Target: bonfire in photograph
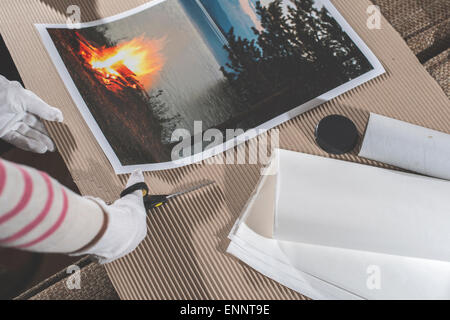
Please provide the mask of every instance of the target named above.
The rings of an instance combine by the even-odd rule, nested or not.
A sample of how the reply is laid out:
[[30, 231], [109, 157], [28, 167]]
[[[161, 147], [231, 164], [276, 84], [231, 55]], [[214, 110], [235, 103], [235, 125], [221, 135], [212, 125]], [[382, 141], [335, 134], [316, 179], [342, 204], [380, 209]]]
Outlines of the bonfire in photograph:
[[96, 71], [96, 77], [106, 85], [108, 89], [117, 93], [127, 87], [144, 89], [145, 88], [150, 88], [154, 78], [163, 68], [165, 61], [160, 51], [163, 46], [163, 40], [147, 40], [143, 37], [136, 38], [119, 44], [113, 47], [105, 48], [107, 47], [96, 48], [85, 39], [79, 32], [75, 33], [79, 40], [80, 48], [79, 53], [90, 67]]
[[155, 85], [159, 76], [164, 67], [166, 60], [162, 52], [165, 42], [165, 37], [153, 39], [143, 36], [139, 36], [115, 42], [110, 40], [105, 36], [104, 31], [95, 28], [88, 31], [78, 31], [58, 29], [54, 29], [49, 32], [61, 53], [61, 57], [67, 66], [73, 80], [102, 131], [104, 132], [115, 153], [119, 154], [123, 164], [133, 163], [136, 158], [141, 159], [142, 163], [166, 160], [170, 155], [170, 146], [164, 144], [167, 134], [176, 123], [175, 116], [170, 117], [166, 115], [166, 104], [159, 98], [165, 93]]

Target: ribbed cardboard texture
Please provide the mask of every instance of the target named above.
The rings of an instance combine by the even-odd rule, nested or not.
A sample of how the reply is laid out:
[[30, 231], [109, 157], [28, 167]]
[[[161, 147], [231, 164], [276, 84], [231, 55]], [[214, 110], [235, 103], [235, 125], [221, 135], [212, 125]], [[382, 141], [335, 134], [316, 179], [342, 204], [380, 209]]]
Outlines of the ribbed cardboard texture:
[[[130, 299], [300, 299], [304, 297], [259, 274], [225, 253], [228, 242], [227, 235], [257, 183], [260, 173], [258, 165], [216, 165], [200, 164], [168, 171], [146, 173], [145, 178], [153, 193], [169, 192], [180, 186], [208, 178], [217, 181], [214, 186], [176, 200], [166, 207], [156, 211], [148, 217], [148, 237], [133, 254], [107, 266], [108, 273], [121, 298]], [[0, 32], [4, 37], [26, 86], [51, 104], [61, 109], [65, 116], [64, 124], [49, 124], [48, 128], [82, 194], [97, 196], [109, 201], [115, 200], [125, 184], [128, 176], [117, 176], [91, 133], [57, 73], [34, 27], [33, 23], [65, 23], [68, 5], [79, 4], [83, 22], [113, 15], [143, 4], [147, 0], [99, 0], [95, 1], [69, 0], [32, 0], [28, 1], [2, 0], [0, 15]], [[280, 126], [280, 148], [329, 157], [314, 144], [314, 127], [323, 116], [336, 113], [345, 115], [355, 121], [362, 136], [370, 111], [445, 132], [450, 133], [450, 103], [442, 90], [421, 65], [396, 31], [383, 18], [381, 30], [370, 30], [366, 27], [368, 0], [336, 0], [331, 1], [382, 62], [387, 70], [386, 74]], [[344, 160], [374, 165], [383, 165], [357, 157], [357, 149], [353, 153], [337, 157]]]

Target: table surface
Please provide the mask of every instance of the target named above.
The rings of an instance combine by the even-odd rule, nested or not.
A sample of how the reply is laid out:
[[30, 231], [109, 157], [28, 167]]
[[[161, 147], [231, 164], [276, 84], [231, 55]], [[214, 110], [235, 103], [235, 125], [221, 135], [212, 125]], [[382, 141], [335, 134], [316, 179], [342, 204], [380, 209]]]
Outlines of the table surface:
[[[182, 182], [187, 183], [207, 178], [216, 180], [217, 184], [212, 190], [205, 190], [175, 201], [172, 205], [161, 209], [148, 217], [149, 236], [134, 253], [106, 267], [120, 298], [176, 299], [180, 298], [203, 299], [211, 298], [254, 299], [297, 299], [303, 297], [258, 273], [226, 254], [227, 236], [258, 180], [260, 175], [259, 166], [243, 165], [218, 166], [208, 165], [195, 165], [174, 170], [145, 173], [146, 181], [155, 193], [167, 192]], [[280, 146], [286, 149], [329, 157], [314, 144], [313, 129], [318, 120], [327, 115], [337, 113], [345, 115], [355, 121], [359, 131], [363, 132], [370, 111], [450, 133], [450, 104], [442, 90], [430, 76], [394, 29], [383, 18], [381, 30], [368, 30], [366, 24], [366, 11], [371, 2], [364, 0], [332, 0], [338, 9], [366, 42], [386, 67], [387, 73], [373, 81], [335, 99], [280, 126]], [[23, 2], [12, 0], [4, 0], [4, 14], [0, 12], [0, 28], [4, 28], [21, 73], [26, 84], [49, 102], [62, 108], [66, 116], [66, 126], [51, 124], [49, 128], [74, 178], [82, 193], [100, 196], [106, 200], [114, 200], [126, 181], [126, 177], [115, 175], [61, 82], [32, 24], [36, 22], [61, 22], [66, 18], [38, 2]], [[99, 15], [109, 16], [146, 2], [145, 0], [130, 0], [126, 2], [118, 0], [96, 1]], [[381, 164], [359, 158], [355, 153], [340, 156], [339, 159], [380, 166]], [[38, 62], [41, 68], [27, 68]], [[18, 15], [25, 18], [18, 24]], [[65, 2], [54, 0], [62, 6]]]

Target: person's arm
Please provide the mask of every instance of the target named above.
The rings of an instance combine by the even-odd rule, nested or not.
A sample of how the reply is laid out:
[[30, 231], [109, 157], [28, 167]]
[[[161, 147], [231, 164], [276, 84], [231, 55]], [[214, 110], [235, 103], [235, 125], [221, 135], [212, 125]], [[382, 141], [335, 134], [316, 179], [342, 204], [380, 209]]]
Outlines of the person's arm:
[[[98, 256], [103, 263], [119, 258], [135, 249], [146, 235], [146, 213], [143, 202], [142, 194], [138, 191], [121, 199], [109, 206], [99, 199], [80, 197], [43, 173], [27, 167], [16, 165], [0, 159], [0, 245], [27, 250], [45, 252], [71, 253], [76, 255], [91, 254]], [[0, 138], [22, 149], [38, 153], [54, 151], [55, 147], [40, 119], [62, 122], [63, 118], [61, 111], [47, 104], [32, 92], [23, 88], [18, 82], [12, 82], [0, 75]], [[143, 181], [142, 173], [134, 173], [129, 180], [129, 185]]]
[[[25, 166], [22, 166], [0, 159], [0, 245], [25, 250], [43, 252], [66, 253], [79, 255], [84, 254], [92, 254], [98, 256], [101, 262], [109, 262], [125, 255], [135, 249], [146, 236], [146, 213], [143, 202], [142, 192], [138, 191], [121, 199], [117, 200], [114, 204], [108, 205], [100, 199], [84, 198], [72, 192], [44, 173]], [[144, 181], [142, 173], [138, 172], [131, 175], [129, 185]]]

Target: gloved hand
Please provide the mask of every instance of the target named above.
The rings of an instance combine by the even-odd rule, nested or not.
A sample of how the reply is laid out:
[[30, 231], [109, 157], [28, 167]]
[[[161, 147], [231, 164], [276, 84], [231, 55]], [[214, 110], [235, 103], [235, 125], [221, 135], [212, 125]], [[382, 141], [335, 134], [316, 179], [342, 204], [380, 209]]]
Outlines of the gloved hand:
[[[94, 201], [101, 206], [108, 218], [107, 227], [105, 232], [98, 242], [83, 252], [77, 252], [75, 255], [91, 254], [97, 257], [100, 263], [108, 263], [120, 258], [130, 253], [143, 241], [147, 234], [146, 211], [143, 200], [142, 191], [139, 190], [118, 200], [111, 205], [107, 205], [103, 200], [95, 198], [87, 198]], [[144, 178], [141, 171], [135, 171], [130, 177], [127, 184], [128, 187], [140, 182], [144, 182]]]
[[54, 151], [55, 147], [40, 119], [62, 122], [63, 118], [61, 111], [48, 105], [36, 95], [32, 92], [23, 88], [20, 83], [10, 81], [0, 75], [0, 138], [12, 144], [21, 149], [38, 153], [44, 153], [48, 151]]

